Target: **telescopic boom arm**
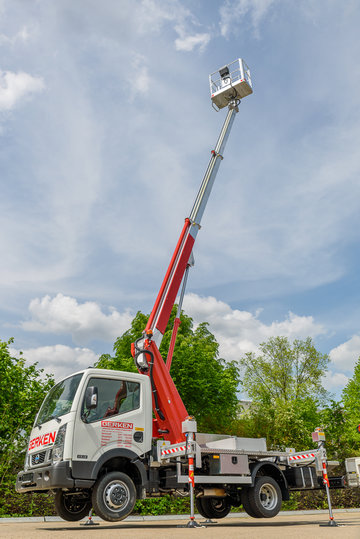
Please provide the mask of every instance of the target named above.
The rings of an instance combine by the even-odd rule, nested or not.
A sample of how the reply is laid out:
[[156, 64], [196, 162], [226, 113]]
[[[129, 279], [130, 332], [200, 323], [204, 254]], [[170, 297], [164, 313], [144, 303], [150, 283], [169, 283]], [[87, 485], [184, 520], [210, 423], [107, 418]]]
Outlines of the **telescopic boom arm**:
[[[154, 422], [154, 436], [161, 436], [173, 443], [184, 440], [181, 425], [188, 414], [169, 372], [178, 328], [180, 324], [180, 314], [189, 267], [193, 264], [192, 251], [197, 234], [200, 228], [200, 223], [218, 171], [224, 149], [237, 112], [239, 101], [237, 87], [243, 89], [243, 83], [248, 81], [236, 80], [234, 85], [228, 69], [225, 73], [226, 77], [224, 82], [224, 77], [219, 69], [222, 78], [220, 82], [223, 85], [218, 92], [212, 95], [213, 103], [218, 103], [214, 100], [220, 95], [222, 100], [228, 94], [227, 102], [228, 112], [216, 145], [212, 151], [209, 163], [189, 217], [185, 221], [182, 231], [142, 337], [133, 344], [132, 351], [136, 365], [140, 372], [150, 375], [153, 393], [153, 408], [156, 418]], [[182, 281], [183, 285], [176, 317], [166, 365], [160, 353], [159, 348]], [[225, 105], [218, 105], [222, 109]]]

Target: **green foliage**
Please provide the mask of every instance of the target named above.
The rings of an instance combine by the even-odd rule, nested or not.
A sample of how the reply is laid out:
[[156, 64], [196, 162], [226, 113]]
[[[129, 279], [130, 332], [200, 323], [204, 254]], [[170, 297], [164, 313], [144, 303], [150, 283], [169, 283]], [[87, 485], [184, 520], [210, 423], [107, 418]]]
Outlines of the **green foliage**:
[[[171, 375], [189, 413], [196, 417], [198, 424], [198, 429], [213, 432], [220, 432], [235, 419], [237, 410], [237, 401], [236, 392], [239, 381], [238, 369], [235, 362], [227, 363], [219, 357], [219, 347], [215, 338], [208, 329], [207, 323], [202, 323], [194, 330], [192, 319], [182, 312], [180, 324], [171, 367]], [[136, 372], [134, 361], [130, 354], [131, 343], [141, 336], [148, 318], [139, 311], [131, 323], [131, 328], [116, 340], [114, 347], [115, 357], [102, 356], [96, 366], [100, 368], [106, 368]], [[165, 359], [170, 342], [173, 323], [176, 313], [176, 305], [173, 310], [160, 347], [161, 354]]]
[[252, 404], [249, 411], [243, 415], [240, 423], [243, 433], [248, 436], [266, 437], [269, 448], [285, 449], [287, 447], [294, 447], [300, 449], [312, 446], [311, 432], [320, 424], [321, 418], [318, 410], [320, 403], [324, 403], [328, 395], [322, 385], [322, 378], [326, 371], [329, 359], [327, 355], [322, 354], [316, 350], [310, 338], [304, 341], [296, 340], [291, 344], [286, 337], [275, 337], [260, 345], [261, 355], [257, 356], [253, 353], [248, 353], [239, 361], [244, 373], [242, 383], [244, 389], [252, 400]]
[[273, 449], [285, 450], [286, 447], [294, 447], [298, 450], [306, 449], [313, 446], [311, 434], [315, 427], [318, 426], [320, 420], [316, 402], [311, 399], [307, 399], [285, 402], [280, 399], [276, 399], [271, 404], [264, 406], [258, 403], [254, 403], [251, 407], [249, 411], [242, 416], [239, 422], [242, 428], [241, 436], [250, 437], [265, 437], [267, 442], [267, 447]]
[[190, 502], [188, 497], [180, 498], [182, 497], [172, 497], [167, 495], [160, 498], [155, 498], [144, 500], [138, 500], [135, 505], [134, 512], [141, 515], [151, 515], [158, 516], [156, 515], [177, 514], [190, 514]]
[[43, 369], [37, 369], [37, 363], [27, 366], [23, 357], [15, 358], [10, 355], [9, 347], [13, 341], [12, 339], [7, 342], [0, 341], [0, 378], [1, 382], [0, 401], [0, 479], [3, 484], [17, 472], [23, 465], [24, 452], [26, 448], [27, 438], [30, 432], [35, 416], [44, 397], [54, 382], [52, 376], [42, 376]]
[[322, 384], [322, 377], [327, 369], [329, 360], [328, 356], [317, 351], [310, 337], [304, 341], [294, 340], [292, 346], [286, 337], [274, 337], [259, 346], [263, 355], [257, 356], [253, 353], [248, 353], [240, 361], [241, 366], [245, 369], [243, 380], [243, 386], [249, 396], [257, 402], [270, 403], [275, 399], [285, 402], [306, 398], [314, 398], [318, 401], [326, 399], [327, 393]]
[[236, 391], [239, 381], [238, 369], [234, 361], [227, 363], [218, 357], [218, 343], [208, 329], [207, 324], [203, 323], [198, 326], [196, 330], [179, 340], [178, 348], [174, 356], [172, 366], [172, 376], [189, 412], [197, 418], [199, 430], [203, 430], [211, 432], [221, 432], [226, 429], [232, 419], [236, 417], [237, 403]]
[[[328, 458], [342, 461], [349, 456], [354, 456], [356, 453], [348, 436], [348, 415], [342, 404], [333, 400], [331, 400], [329, 404], [320, 411], [321, 420], [320, 423], [325, 430], [326, 436], [326, 447]], [[345, 469], [341, 469], [341, 473], [344, 473]]]
[[360, 359], [359, 357], [354, 369], [354, 374], [342, 392], [343, 412], [345, 419], [344, 437], [345, 436], [354, 456], [360, 455], [360, 435], [356, 428], [360, 423]]
[[134, 362], [134, 360], [131, 355], [131, 343], [141, 336], [147, 322], [148, 317], [139, 311], [138, 311], [135, 317], [132, 321], [130, 329], [124, 333], [115, 341], [114, 348], [115, 355], [113, 358], [108, 354], [103, 354], [95, 365], [98, 368], [103, 368], [115, 370], [119, 370], [129, 372], [137, 372]]
[[1, 485], [0, 492], [0, 517], [40, 516], [56, 515], [54, 500], [54, 497], [52, 493], [32, 493], [20, 494], [15, 492], [14, 485], [14, 481], [8, 480], [6, 483]]

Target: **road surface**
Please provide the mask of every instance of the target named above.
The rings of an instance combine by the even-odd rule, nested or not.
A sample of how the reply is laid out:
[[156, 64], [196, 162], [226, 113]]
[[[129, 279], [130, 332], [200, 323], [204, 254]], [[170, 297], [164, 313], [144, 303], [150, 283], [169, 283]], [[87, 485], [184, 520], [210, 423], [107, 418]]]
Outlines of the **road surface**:
[[[255, 519], [248, 517], [229, 517], [219, 520], [217, 524], [197, 529], [186, 529], [177, 527], [187, 523], [187, 519], [162, 518], [157, 519], [136, 520], [128, 519], [122, 522], [114, 524], [98, 520], [99, 525], [85, 527], [79, 523], [52, 521], [40, 522], [32, 521], [0, 519], [0, 537], [30, 539], [62, 538], [81, 539], [116, 538], [157, 539], [162, 538], [173, 539], [189, 537], [193, 534], [196, 538], [219, 539], [226, 538], [276, 539], [280, 538], [299, 539], [306, 539], [310, 537], [323, 538], [360, 539], [360, 510], [351, 512], [335, 512], [335, 520], [340, 526], [336, 528], [320, 527], [319, 524], [328, 524], [328, 513], [319, 512], [315, 514], [290, 514], [283, 513], [272, 519]], [[202, 522], [201, 516], [196, 522]]]

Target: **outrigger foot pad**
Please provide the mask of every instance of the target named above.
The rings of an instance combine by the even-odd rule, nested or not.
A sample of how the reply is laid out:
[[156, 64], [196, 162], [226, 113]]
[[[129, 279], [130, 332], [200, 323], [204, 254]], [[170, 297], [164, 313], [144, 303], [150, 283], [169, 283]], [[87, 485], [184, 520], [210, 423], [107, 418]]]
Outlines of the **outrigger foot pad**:
[[100, 525], [100, 523], [94, 522], [92, 519], [92, 509], [91, 509], [89, 514], [88, 519], [86, 522], [82, 523], [79, 524], [82, 526], [89, 526]]
[[190, 520], [186, 525], [179, 525], [176, 527], [181, 528], [202, 528], [207, 527], [203, 525], [198, 523], [194, 520]]
[[341, 526], [333, 519], [331, 519], [326, 523], [319, 524], [320, 527], [337, 527]]

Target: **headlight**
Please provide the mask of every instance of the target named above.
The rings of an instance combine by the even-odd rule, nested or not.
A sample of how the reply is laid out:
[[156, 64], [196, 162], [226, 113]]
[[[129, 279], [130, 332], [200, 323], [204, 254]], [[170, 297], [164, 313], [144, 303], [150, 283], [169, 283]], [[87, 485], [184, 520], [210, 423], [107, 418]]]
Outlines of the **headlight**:
[[64, 446], [66, 430], [67, 424], [65, 424], [60, 427], [57, 434], [52, 453], [52, 459], [53, 463], [59, 462], [63, 460]]

